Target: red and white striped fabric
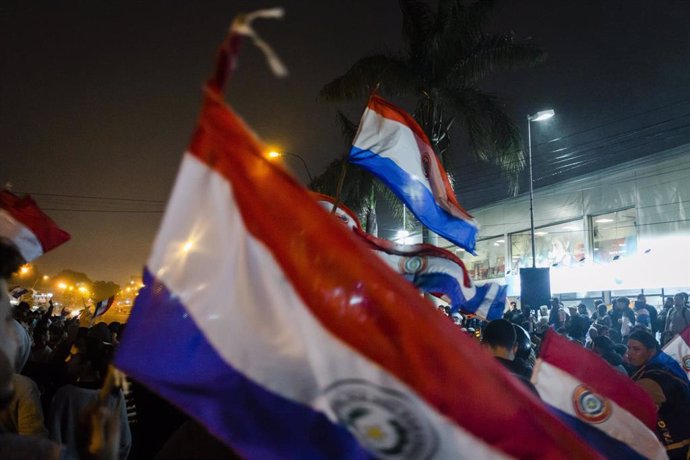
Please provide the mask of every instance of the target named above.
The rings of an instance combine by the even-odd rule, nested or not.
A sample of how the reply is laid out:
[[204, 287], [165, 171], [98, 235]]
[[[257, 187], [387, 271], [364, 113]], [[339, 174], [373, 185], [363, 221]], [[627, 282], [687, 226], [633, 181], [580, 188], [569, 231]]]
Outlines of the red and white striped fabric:
[[0, 194], [0, 236], [7, 238], [15, 244], [23, 257], [27, 262], [35, 259], [43, 254], [68, 241], [71, 237], [68, 233], [58, 227], [56, 223], [42, 211], [31, 197], [27, 195], [21, 198], [4, 189]]

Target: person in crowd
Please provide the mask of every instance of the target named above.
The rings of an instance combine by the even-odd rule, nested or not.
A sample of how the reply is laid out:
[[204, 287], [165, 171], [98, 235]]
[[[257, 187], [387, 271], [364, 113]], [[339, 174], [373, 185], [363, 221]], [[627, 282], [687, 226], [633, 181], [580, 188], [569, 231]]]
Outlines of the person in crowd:
[[[13, 400], [15, 390], [13, 380], [15, 365], [14, 361], [17, 356], [17, 343], [15, 327], [13, 323], [7, 281], [24, 261], [14, 245], [8, 240], [0, 237], [0, 409], [6, 409]], [[35, 436], [25, 436], [7, 432], [0, 429], [0, 458], [7, 460], [20, 459], [60, 459], [63, 454], [61, 447], [57, 444]]]
[[515, 325], [521, 326], [529, 333], [533, 333], [536, 323], [536, 318], [533, 313], [530, 305], [526, 304], [522, 304], [520, 310], [513, 314], [509, 320]]
[[587, 307], [584, 303], [580, 303], [577, 307], [577, 313], [581, 316], [588, 319], [590, 318], [589, 313]]
[[[74, 379], [74, 383], [63, 386], [55, 394], [46, 423], [52, 439], [66, 446], [69, 451], [74, 452], [80, 451], [84, 440], [80, 439], [78, 427], [81, 415], [86, 409], [96, 406], [99, 402], [99, 391], [102, 386], [107, 370], [107, 365], [111, 354], [107, 346], [97, 338], [90, 335], [77, 340], [72, 349], [72, 353], [68, 360], [68, 371]], [[131, 433], [127, 421], [126, 404], [121, 390], [117, 389], [114, 393], [107, 396], [106, 406], [114, 413], [119, 413], [120, 428], [119, 459], [126, 459], [131, 448]]]
[[628, 376], [627, 369], [623, 366], [624, 361], [623, 357], [615, 351], [615, 344], [608, 337], [598, 336], [593, 339], [592, 347], [592, 351], [600, 356], [618, 371]]
[[16, 320], [12, 319], [17, 337], [17, 352], [15, 358], [15, 372], [11, 379], [14, 389], [14, 395], [5, 408], [0, 411], [0, 431], [22, 435], [33, 435], [47, 438], [48, 432], [45, 426], [40, 394], [38, 387], [32, 379], [20, 374], [29, 357], [31, 343], [27, 332]]
[[635, 325], [643, 327], [651, 331], [652, 322], [650, 317], [649, 310], [643, 305], [641, 305], [636, 301], [634, 310], [635, 314]]
[[531, 373], [527, 372], [520, 364], [514, 362], [517, 349], [517, 335], [514, 327], [512, 323], [504, 319], [498, 319], [488, 323], [483, 332], [482, 339], [482, 343], [501, 364], [536, 394], [536, 389], [530, 381]]
[[657, 325], [657, 321], [658, 313], [656, 307], [648, 304], [646, 297], [642, 292], [637, 297], [635, 304], [636, 313], [644, 309], [648, 312], [649, 323], [649, 327], [652, 333], [655, 337], [658, 330]]
[[571, 317], [567, 327], [567, 335], [570, 340], [576, 342], [580, 344], [584, 347], [586, 342], [585, 335], [587, 333], [589, 326], [589, 322], [587, 318], [579, 315], [575, 315]]
[[664, 344], [664, 335], [666, 323], [667, 318], [669, 313], [673, 307], [673, 297], [666, 297], [661, 311], [657, 317], [657, 330], [660, 334], [661, 338], [661, 343]]
[[599, 336], [598, 329], [597, 331], [596, 325], [591, 325], [588, 329], [585, 342], [585, 348], [590, 349], [592, 349], [594, 340]]
[[562, 303], [559, 300], [559, 299], [555, 297], [551, 299], [551, 308], [548, 321], [549, 325], [554, 327], [557, 331], [558, 330], [566, 325], [565, 324], [568, 318], [568, 314], [566, 313]]
[[612, 325], [610, 332], [612, 340], [619, 343], [624, 342], [630, 332], [630, 328], [635, 324], [635, 315], [633, 310], [629, 306], [630, 303], [628, 297], [619, 297], [614, 301], [612, 310], [609, 313]]
[[690, 308], [688, 305], [688, 294], [684, 292], [678, 292], [673, 299], [673, 308], [668, 313], [664, 330], [663, 344], [668, 343], [673, 337], [681, 332], [690, 325]]
[[659, 344], [651, 333], [644, 331], [635, 331], [628, 339], [628, 346], [627, 357], [629, 362], [639, 369], [631, 376], [640, 386], [648, 392], [657, 407], [657, 436], [665, 447], [670, 460], [687, 459], [690, 452], [690, 384], [687, 374], [676, 361], [661, 351]]
[[592, 315], [591, 319], [598, 325], [602, 325], [611, 328], [612, 324], [611, 319], [608, 313], [607, 306], [600, 300], [595, 300], [595, 311]]
[[34, 327], [33, 336], [34, 345], [31, 352], [31, 361], [38, 363], [47, 363], [51, 361], [52, 353], [52, 349], [47, 345], [50, 340], [49, 331], [49, 325], [45, 322], [41, 321]]
[[511, 301], [509, 310], [504, 313], [504, 318], [509, 321], [513, 321], [513, 318], [519, 314], [520, 312], [517, 307], [517, 303], [515, 301]]

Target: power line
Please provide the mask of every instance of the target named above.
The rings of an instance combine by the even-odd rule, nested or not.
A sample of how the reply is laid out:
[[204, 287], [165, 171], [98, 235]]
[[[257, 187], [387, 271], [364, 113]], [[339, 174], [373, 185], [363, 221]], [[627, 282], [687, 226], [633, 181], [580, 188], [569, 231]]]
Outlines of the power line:
[[81, 195], [59, 194], [50, 193], [34, 192], [25, 192], [17, 192], [21, 193], [38, 196], [60, 197], [63, 198], [77, 198], [82, 199], [103, 200], [118, 201], [131, 202], [137, 202], [157, 204], [165, 204], [165, 201], [158, 200], [140, 199], [129, 198], [115, 197], [93, 196]]
[[43, 208], [44, 211], [59, 212], [67, 212], [90, 213], [124, 213], [159, 214], [164, 212], [164, 210], [152, 210], [148, 211], [144, 210], [115, 210], [93, 209], [77, 209], [55, 208]]

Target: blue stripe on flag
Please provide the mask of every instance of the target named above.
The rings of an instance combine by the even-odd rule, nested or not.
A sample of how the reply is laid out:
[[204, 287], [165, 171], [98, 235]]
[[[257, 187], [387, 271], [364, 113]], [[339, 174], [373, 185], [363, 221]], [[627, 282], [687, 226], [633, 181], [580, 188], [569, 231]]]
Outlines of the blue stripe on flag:
[[[449, 297], [454, 312], [459, 308], [464, 311], [470, 313], [476, 312], [484, 300], [490, 288], [492, 283], [488, 283], [480, 286], [476, 286], [476, 294], [472, 298], [466, 299], [456, 277], [443, 273], [429, 273], [415, 276], [412, 282], [418, 287], [427, 292], [443, 293]], [[505, 307], [505, 286], [500, 286], [495, 299], [493, 301], [487, 313], [486, 320], [491, 320], [498, 319], [502, 317]]]
[[646, 458], [629, 446], [609, 436], [603, 431], [599, 429], [594, 425], [591, 425], [553, 407], [549, 407], [552, 411], [575, 431], [595, 449], [609, 459], [644, 460]]
[[459, 218], [453, 216], [438, 206], [431, 191], [425, 186], [399, 167], [393, 160], [379, 155], [369, 150], [363, 150], [352, 146], [349, 156], [350, 162], [358, 165], [369, 171], [385, 183], [409, 208], [420, 221], [431, 230], [473, 254], [476, 242], [477, 227]]
[[[209, 343], [179, 300], [145, 268], [143, 281], [146, 286], [140, 292], [127, 325], [127, 340], [122, 342], [116, 358], [116, 365], [137, 380], [196, 418], [220, 439], [238, 451], [244, 458], [269, 459], [299, 458], [306, 459], [340, 458], [355, 459], [367, 459], [372, 457], [361, 448], [352, 434], [345, 428], [330, 421], [324, 414], [271, 392], [251, 380], [224, 361]], [[200, 385], [204, 386], [204, 392], [197, 391]]]

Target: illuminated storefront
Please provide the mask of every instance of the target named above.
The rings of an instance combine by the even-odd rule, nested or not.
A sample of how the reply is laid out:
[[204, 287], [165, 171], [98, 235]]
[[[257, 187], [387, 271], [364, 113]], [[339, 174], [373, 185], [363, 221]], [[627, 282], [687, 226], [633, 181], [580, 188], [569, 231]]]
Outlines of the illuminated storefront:
[[[654, 296], [690, 289], [690, 145], [534, 190], [536, 267], [550, 267], [552, 292], [566, 298], [586, 298], [636, 294], [642, 292]], [[519, 268], [532, 266], [532, 252], [529, 225], [529, 202], [527, 194], [470, 211], [481, 225], [476, 257], [457, 250], [475, 280], [498, 280], [509, 285], [509, 296], [519, 296]]]

